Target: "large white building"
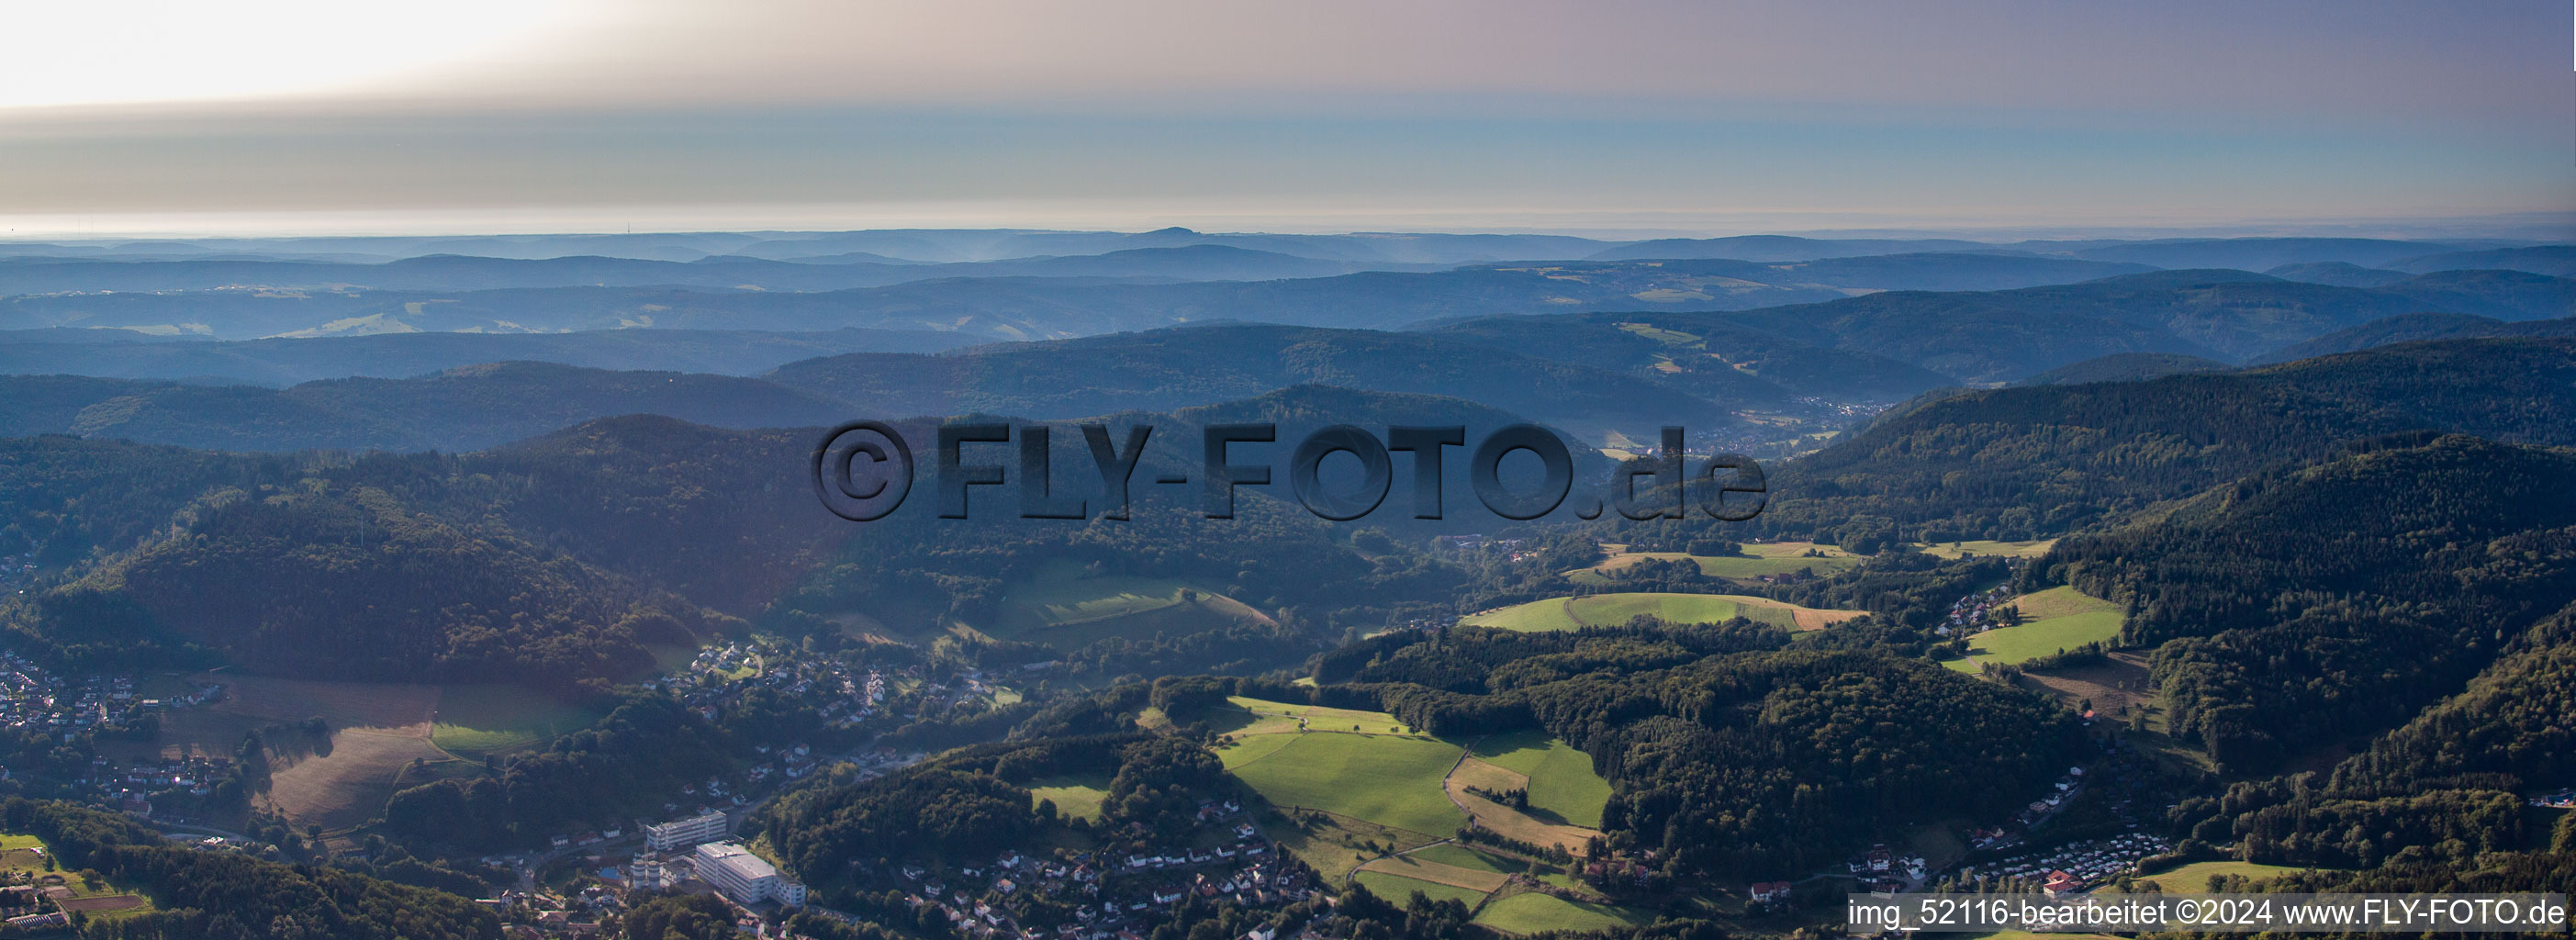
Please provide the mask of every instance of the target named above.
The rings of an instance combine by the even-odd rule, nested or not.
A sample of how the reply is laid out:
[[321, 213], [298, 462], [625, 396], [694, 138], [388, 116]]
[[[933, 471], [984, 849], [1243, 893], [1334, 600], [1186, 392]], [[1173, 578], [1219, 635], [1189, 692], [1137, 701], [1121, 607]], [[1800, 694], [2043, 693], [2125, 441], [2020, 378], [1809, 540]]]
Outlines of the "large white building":
[[772, 865], [734, 843], [707, 843], [698, 846], [693, 858], [693, 866], [697, 877], [715, 887], [727, 897], [739, 903], [750, 904], [766, 899], [793, 906], [805, 903], [806, 889], [804, 885], [779, 873]]
[[727, 815], [720, 810], [702, 816], [646, 826], [646, 846], [649, 851], [672, 852], [724, 837], [727, 829]]

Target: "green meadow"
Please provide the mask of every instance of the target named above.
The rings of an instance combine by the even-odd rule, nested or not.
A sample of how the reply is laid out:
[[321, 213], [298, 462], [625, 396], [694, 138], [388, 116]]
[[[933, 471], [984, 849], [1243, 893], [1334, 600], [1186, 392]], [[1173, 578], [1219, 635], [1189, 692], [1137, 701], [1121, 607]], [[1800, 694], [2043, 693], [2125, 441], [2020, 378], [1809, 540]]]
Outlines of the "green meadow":
[[540, 744], [594, 723], [606, 713], [600, 707], [569, 704], [522, 686], [503, 684], [444, 685], [439, 691], [431, 739], [434, 746], [452, 753], [476, 756], [499, 753]]
[[1531, 808], [1552, 815], [1574, 825], [1597, 829], [1602, 825], [1602, 813], [1610, 795], [1610, 785], [1596, 772], [1589, 755], [1535, 729], [1486, 738], [1477, 745], [1476, 758], [1529, 777], [1528, 793]]
[[1041, 567], [1036, 575], [1013, 584], [1004, 597], [998, 621], [978, 627], [988, 635], [1004, 640], [1047, 643], [1066, 650], [1107, 638], [1144, 639], [1160, 633], [1191, 633], [1236, 621], [1266, 621], [1266, 616], [1245, 604], [1176, 579], [1092, 573], [1070, 562], [1054, 562]]
[[1032, 796], [1033, 803], [1043, 800], [1052, 801], [1061, 816], [1098, 820], [1110, 781], [1107, 773], [1089, 773], [1050, 776], [1031, 781], [1027, 786]]
[[1550, 894], [1527, 892], [1500, 898], [1485, 906], [1473, 919], [1476, 924], [1513, 934], [1532, 934], [1551, 931], [1600, 931], [1615, 928], [1639, 926], [1654, 920], [1651, 912], [1600, 904], [1567, 900]]
[[1252, 736], [1247, 742], [1219, 750], [1218, 755], [1232, 773], [1276, 807], [1318, 810], [1437, 838], [1446, 838], [1466, 822], [1466, 815], [1448, 800], [1442, 782], [1463, 754], [1461, 746], [1424, 737], [1318, 732]]
[[1944, 663], [1956, 671], [1975, 672], [1982, 661], [2005, 665], [2016, 664], [2093, 642], [2112, 640], [2120, 632], [2122, 615], [2112, 603], [2085, 595], [2068, 585], [2026, 595], [2013, 601], [2026, 620], [2023, 624], [1985, 631], [1970, 638], [1970, 656]]
[[1364, 870], [1353, 874], [1353, 880], [1368, 888], [1370, 892], [1399, 906], [1405, 905], [1412, 894], [1418, 891], [1433, 900], [1457, 900], [1473, 908], [1485, 900], [1487, 893], [1465, 888], [1382, 872]]
[[[1692, 555], [1679, 552], [1628, 552], [1621, 546], [1610, 546], [1619, 550], [1594, 566], [1564, 573], [1569, 580], [1587, 584], [1610, 584], [1609, 573], [1644, 560], [1692, 560], [1708, 576], [1749, 580], [1767, 575], [1774, 576], [1810, 570], [1821, 577], [1857, 566], [1861, 559], [1837, 547], [1806, 542], [1745, 544], [1737, 554], [1724, 556]], [[1822, 557], [1807, 557], [1806, 552], [1816, 551]]]
[[2044, 555], [2056, 543], [2055, 539], [2009, 542], [1979, 540], [1917, 545], [1924, 553], [1943, 558], [1954, 559], [1970, 556], [1989, 556], [2035, 558]]
[[1624, 624], [1637, 615], [1651, 615], [1673, 623], [1718, 623], [1740, 616], [1789, 629], [1796, 629], [1795, 607], [1751, 596], [1634, 592], [1550, 598], [1463, 617], [1462, 624], [1526, 631], [1549, 631]]

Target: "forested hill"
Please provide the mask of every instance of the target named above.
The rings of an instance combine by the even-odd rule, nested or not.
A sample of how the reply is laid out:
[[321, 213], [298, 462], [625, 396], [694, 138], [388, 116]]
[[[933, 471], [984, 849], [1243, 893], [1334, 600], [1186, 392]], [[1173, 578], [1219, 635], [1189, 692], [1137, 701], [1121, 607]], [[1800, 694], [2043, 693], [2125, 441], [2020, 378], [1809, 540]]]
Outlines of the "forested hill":
[[474, 365], [409, 379], [348, 378], [309, 382], [285, 389], [59, 376], [0, 376], [0, 437], [64, 433], [233, 451], [356, 450], [479, 450], [603, 417], [632, 414], [660, 414], [700, 423], [740, 428], [830, 425], [849, 417], [849, 405], [751, 378], [683, 373], [606, 371], [545, 363], [523, 362]]
[[57, 328], [0, 331], [0, 374], [27, 375], [64, 374], [108, 378], [173, 380], [204, 384], [219, 382], [274, 386], [345, 377], [408, 378], [476, 364], [520, 361], [543, 362], [597, 369], [751, 375], [794, 360], [859, 351], [931, 353], [983, 341], [980, 337], [929, 331], [886, 331], [851, 328], [811, 332], [769, 332], [734, 330], [621, 329], [566, 333], [405, 333], [227, 341], [143, 336], [126, 330]]
[[2124, 353], [2105, 356], [2053, 369], [2014, 383], [2021, 385], [2055, 385], [2152, 379], [2169, 375], [2231, 370], [2230, 364], [2198, 357], [2172, 354], [2144, 353]]
[[263, 672], [328, 676], [505, 678], [547, 685], [627, 678], [651, 663], [645, 643], [689, 641], [723, 628], [726, 614], [755, 614], [797, 580], [842, 527], [816, 507], [805, 471], [814, 433], [720, 431], [653, 416], [607, 420], [487, 453], [276, 457], [220, 454], [57, 437], [7, 441], [12, 524], [0, 548], [74, 566], [75, 579], [3, 612], [25, 648], [68, 662], [136, 664], [207, 657], [257, 664]]
[[2492, 339], [2410, 344], [2238, 373], [2178, 375], [2145, 382], [2023, 387], [1959, 393], [1892, 414], [1845, 440], [1777, 469], [1772, 481], [1773, 500], [1756, 525], [1772, 533], [1831, 535], [1850, 528], [1895, 529], [1916, 540], [2022, 539], [2061, 534], [2245, 476], [2269, 465], [2319, 460], [2343, 440], [2415, 429], [2452, 431], [2516, 443], [2576, 445], [2576, 339]]
[[2282, 363], [2318, 356], [2357, 351], [2401, 342], [2490, 337], [2531, 337], [2576, 336], [2576, 316], [2549, 320], [2511, 322], [2464, 314], [2421, 313], [2386, 318], [2335, 332], [2267, 353], [2256, 360], [2263, 364]]
[[[1296, 506], [1285, 476], [1236, 490], [1237, 520], [1204, 519], [1200, 487], [1152, 484], [1168, 471], [1197, 476], [1202, 422], [1278, 421], [1281, 443], [1237, 447], [1236, 460], [1280, 465], [1307, 428], [1322, 423], [1468, 425], [1479, 434], [1527, 419], [1464, 400], [1303, 386], [1173, 414], [1126, 412], [1110, 420], [1156, 427], [1131, 484], [1131, 520], [1022, 520], [1015, 486], [977, 487], [971, 520], [935, 519], [940, 499], [925, 467], [902, 511], [865, 527], [842, 521], [817, 504], [810, 472], [820, 428], [733, 432], [650, 415], [603, 419], [492, 450], [463, 454], [226, 454], [55, 436], [0, 441], [0, 554], [29, 555], [60, 571], [64, 582], [0, 606], [22, 649], [91, 668], [227, 661], [275, 674], [376, 678], [507, 679], [556, 688], [627, 680], [650, 666], [649, 646], [700, 640], [768, 615], [805, 628], [857, 609], [904, 635], [935, 635], [944, 618], [1023, 638], [1006, 653], [1021, 662], [1072, 658], [1090, 668], [1164, 672], [1295, 663], [1339, 615], [1382, 624], [1391, 605], [1447, 602], [1461, 576], [1376, 531], [1365, 550]], [[1168, 578], [1222, 599], [1218, 616], [1162, 625], [1172, 646], [1070, 631], [1032, 632], [1004, 602], [1035, 579]], [[1057, 434], [1055, 496], [1105, 503], [1078, 435]], [[1455, 526], [1490, 526], [1452, 458], [1445, 496]], [[939, 419], [904, 419], [899, 426], [926, 463]], [[1410, 487], [1395, 488], [1384, 525], [1410, 530]], [[1606, 473], [1606, 460], [1575, 447], [1585, 479]], [[995, 443], [969, 457], [1004, 459], [1009, 448]], [[1190, 636], [1224, 629], [1238, 633], [1224, 642]]]
[[342, 940], [498, 940], [503, 934], [499, 916], [466, 898], [444, 892], [392, 883], [330, 866], [301, 866], [261, 860], [242, 853], [183, 848], [120, 814], [58, 802], [11, 797], [0, 801], [0, 818], [11, 832], [39, 836], [54, 856], [46, 861], [67, 871], [94, 871], [121, 884], [137, 886], [153, 900], [155, 911], [87, 921], [78, 935], [124, 940], [237, 937], [327, 937]]
[[[1871, 833], [1898, 830], [1943, 816], [2008, 815], [2082, 751], [2074, 716], [2038, 695], [1966, 677], [1925, 660], [1872, 652], [1778, 649], [1785, 637], [1749, 623], [1669, 627], [1648, 621], [1624, 627], [1539, 635], [1463, 627], [1438, 637], [1388, 637], [1356, 677], [1400, 719], [1438, 734], [1466, 736], [1537, 726], [1589, 753], [1614, 790], [1603, 821], [1616, 847], [1656, 850], [1668, 873], [1805, 871], [1839, 858]], [[1939, 767], [1981, 767], [1978, 774], [1945, 773]]]
[[1483, 317], [1418, 327], [1421, 331], [1536, 357], [1632, 375], [1715, 400], [1762, 404], [1765, 397], [1745, 397], [1746, 388], [1774, 387], [1788, 394], [1837, 401], [1898, 401], [1953, 382], [1949, 377], [1888, 356], [1822, 347], [1719, 317], [1659, 311], [1625, 311], [1576, 314]]
[[1824, 347], [1895, 358], [1972, 384], [2010, 381], [2097, 356], [2128, 352], [2183, 354], [2237, 362], [2298, 341], [2389, 316], [2434, 311], [2520, 320], [2565, 317], [2571, 312], [2570, 281], [2510, 272], [2444, 272], [2373, 289], [2294, 282], [2233, 270], [2178, 270], [2121, 276], [2080, 283], [1983, 292], [1889, 291], [1822, 303], [1775, 307], [1724, 315], [1729, 322]]
[[1736, 425], [1733, 408], [1779, 406], [1790, 396], [1782, 388], [1749, 375], [1703, 390], [1704, 397], [1681, 396], [1642, 377], [1456, 339], [1440, 334], [1309, 328], [1256, 324], [1213, 324], [1040, 343], [996, 345], [931, 356], [861, 353], [789, 363], [765, 378], [786, 387], [866, 404], [877, 414], [1005, 413], [1052, 419], [1135, 410], [1168, 410], [1248, 397], [1304, 382], [1462, 398], [1543, 420], [1587, 425], [1616, 424], [1649, 435], [1657, 425], [1679, 423], [1715, 431]]
[[2356, 445], [2357, 452], [2305, 468], [2275, 470], [2219, 487], [2177, 507], [2158, 522], [2062, 541], [2036, 567], [2037, 581], [2067, 583], [2125, 606], [2124, 644], [2157, 648], [2154, 667], [2177, 733], [2204, 744], [2223, 767], [2262, 768], [2304, 742], [2334, 742], [2395, 726], [2488, 667], [2510, 640], [2576, 597], [2576, 451], [2511, 445], [2455, 435], [2426, 441], [2418, 434]]
[[728, 428], [829, 427], [860, 416], [884, 419], [983, 412], [1054, 421], [1127, 411], [1168, 411], [1253, 397], [1297, 384], [1322, 383], [1381, 392], [1457, 397], [1578, 430], [1596, 442], [1609, 427], [1643, 438], [1669, 423], [1716, 435], [1745, 426], [1733, 411], [1785, 407], [1793, 394], [1774, 383], [1723, 366], [1681, 391], [1642, 368], [1624, 373], [1432, 334], [1226, 323], [1044, 343], [995, 345], [945, 354], [856, 353], [791, 362], [760, 378], [686, 373], [612, 371], [538, 362], [477, 364], [406, 379], [349, 378], [311, 381], [283, 389], [52, 375], [0, 376], [0, 438], [59, 432], [241, 452], [308, 449], [480, 450], [602, 417], [651, 413]]

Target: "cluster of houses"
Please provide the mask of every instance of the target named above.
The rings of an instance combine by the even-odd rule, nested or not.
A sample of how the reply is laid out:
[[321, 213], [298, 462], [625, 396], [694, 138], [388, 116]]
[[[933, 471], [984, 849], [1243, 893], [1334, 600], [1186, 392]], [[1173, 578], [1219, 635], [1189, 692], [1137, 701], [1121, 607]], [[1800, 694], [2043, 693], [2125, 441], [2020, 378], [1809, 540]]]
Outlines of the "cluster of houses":
[[[1882, 843], [1846, 859], [1846, 870], [1858, 883], [1858, 890], [1887, 896], [1922, 887], [1932, 872], [1928, 860], [1920, 854], [1898, 854]], [[1972, 829], [1966, 834], [1969, 847], [1980, 850], [2003, 850], [2021, 841], [2031, 827], [2048, 818], [2078, 794], [2088, 771], [2072, 766], [2047, 792], [2017, 813], [2010, 823]], [[2098, 851], [2090, 848], [2054, 852], [2046, 863], [2034, 862], [2021, 867], [2043, 864], [2066, 868], [2080, 880], [2102, 877], [2099, 863], [2115, 857], [2124, 865], [2164, 849], [2160, 838], [2134, 833], [2104, 841]], [[1785, 900], [1788, 886], [1786, 882], [1755, 883], [1751, 895], [1758, 904], [1768, 888], [1778, 891]], [[1972, 869], [1960, 873], [1961, 880], [1975, 875]], [[2024, 870], [2011, 877], [2031, 874]]]
[[2576, 787], [2552, 793], [2540, 794], [2530, 798], [2530, 805], [2534, 807], [2568, 809], [2576, 809]]
[[503, 935], [511, 940], [535, 940], [547, 937], [593, 937], [602, 935], [603, 924], [613, 922], [626, 908], [625, 900], [612, 890], [594, 886], [568, 896], [551, 892], [506, 890], [492, 897], [475, 899], [477, 904], [495, 912], [504, 920]]
[[92, 675], [76, 683], [61, 679], [14, 652], [0, 651], [0, 726], [62, 735], [66, 740], [80, 732], [128, 724], [144, 716], [169, 710], [189, 708], [219, 699], [224, 688], [217, 683], [191, 684], [189, 691], [168, 699], [140, 697], [133, 676]]
[[1986, 888], [1990, 879], [2033, 886], [2052, 896], [2080, 892], [2124, 874], [2136, 874], [2140, 860], [2172, 850], [2172, 842], [2164, 837], [2143, 833], [2132, 833], [2103, 839], [2065, 845], [2043, 852], [2008, 857], [1983, 869], [1966, 869], [1959, 873], [1958, 883]]
[[1646, 863], [1655, 856], [1651, 849], [1643, 853], [1643, 860], [1620, 854], [1588, 859], [1580, 863], [1577, 872], [1583, 878], [1595, 884], [1603, 885], [1622, 880], [1644, 885], [1653, 869]]
[[1864, 852], [1856, 854], [1845, 861], [1848, 872], [1857, 876], [1865, 888], [1873, 892], [1892, 893], [1921, 883], [1927, 875], [1927, 861], [1920, 853], [1899, 854], [1883, 844], [1877, 844]]
[[145, 758], [121, 765], [104, 756], [93, 757], [88, 776], [81, 781], [95, 785], [101, 794], [114, 801], [121, 811], [141, 819], [152, 819], [156, 813], [149, 797], [176, 791], [197, 797], [210, 796], [217, 782], [234, 774], [234, 759], [222, 756], [193, 755], [179, 758]]
[[[1233, 839], [1215, 847], [1171, 848], [1113, 856], [1071, 851], [1046, 859], [1005, 851], [989, 866], [962, 868], [941, 876], [914, 865], [901, 869], [907, 905], [936, 909], [962, 933], [984, 940], [1141, 940], [1161, 919], [1161, 913], [1189, 898], [1226, 899], [1252, 907], [1278, 907], [1304, 900], [1315, 890], [1302, 869], [1282, 862], [1254, 827], [1241, 823], [1232, 828]], [[1072, 918], [1054, 926], [1021, 923], [1013, 912], [1015, 895], [1043, 898], [1072, 909]]]
[[1968, 594], [1954, 602], [1943, 622], [1935, 628], [1935, 632], [1943, 637], [1973, 635], [1987, 630], [2009, 625], [2003, 621], [2001, 612], [2012, 595], [2007, 586], [1999, 585], [1988, 589]]
[[2010, 821], [1989, 827], [1983, 826], [1973, 828], [1966, 834], [1970, 848], [1983, 850], [2007, 848], [2020, 841], [2028, 829], [2044, 820], [2071, 801], [2080, 790], [2087, 771], [2081, 767], [2070, 767], [2060, 779], [2052, 783], [2050, 789], [2018, 811]]
[[14, 555], [0, 556], [0, 589], [21, 591], [32, 583], [38, 566], [32, 559]]
[[[911, 864], [889, 873], [910, 907], [936, 910], [962, 934], [985, 940], [1143, 940], [1170, 907], [1187, 898], [1223, 898], [1254, 907], [1278, 907], [1307, 899], [1316, 889], [1301, 867], [1286, 863], [1244, 816], [1238, 802], [1208, 802], [1198, 816], [1216, 832], [1193, 845], [1123, 853], [1058, 851], [1050, 857], [1005, 850], [989, 863], [937, 871]], [[636, 890], [712, 891], [748, 910], [804, 905], [804, 888], [725, 838], [729, 828], [723, 812], [710, 813], [643, 826], [646, 848], [622, 867], [601, 870], [603, 881]], [[597, 923], [579, 918], [585, 907], [556, 900], [552, 909], [566, 911], [568, 918], [511, 918], [547, 936], [582, 936]], [[549, 911], [534, 895], [507, 893], [483, 903], [505, 908], [531, 904]], [[1023, 923], [1019, 911], [1071, 912], [1061, 923]]]
[[889, 676], [875, 669], [862, 670], [828, 657], [815, 657], [776, 643], [737, 643], [704, 649], [689, 665], [656, 679], [652, 685], [671, 692], [711, 721], [742, 695], [759, 688], [771, 688], [808, 703], [827, 725], [838, 728], [852, 728], [884, 711], [892, 687]]
[[1791, 899], [1793, 891], [1793, 883], [1786, 881], [1754, 882], [1747, 891], [1750, 904], [1757, 906], [1775, 906], [1785, 903]]
[[1526, 541], [1521, 538], [1509, 538], [1495, 539], [1483, 534], [1439, 535], [1434, 541], [1436, 547], [1464, 551], [1491, 549], [1506, 552], [1517, 552]]
[[40, 884], [33, 872], [18, 872], [9, 876], [14, 883], [0, 887], [0, 922], [18, 931], [35, 932], [66, 926], [70, 923], [69, 915], [61, 905], [75, 897], [61, 875], [45, 876], [51, 884]]

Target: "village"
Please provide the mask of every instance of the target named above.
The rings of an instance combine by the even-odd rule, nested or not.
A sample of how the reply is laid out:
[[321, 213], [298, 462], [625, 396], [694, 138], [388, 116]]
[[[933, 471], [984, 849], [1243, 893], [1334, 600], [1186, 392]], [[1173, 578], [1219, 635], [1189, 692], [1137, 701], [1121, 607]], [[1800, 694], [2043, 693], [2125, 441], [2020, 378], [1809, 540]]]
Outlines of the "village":
[[[1278, 907], [1305, 899], [1313, 890], [1302, 867], [1283, 864], [1255, 826], [1244, 820], [1237, 802], [1204, 805], [1198, 815], [1203, 825], [1231, 837], [1213, 848], [1170, 847], [1112, 857], [1064, 850], [1045, 858], [1005, 851], [990, 866], [960, 868], [944, 876], [910, 865], [900, 871], [908, 906], [935, 909], [962, 932], [980, 938], [1011, 937], [1021, 940], [1140, 940], [1159, 921], [1156, 915], [1189, 897], [1222, 898], [1254, 908]], [[1070, 908], [1071, 920], [1042, 916]]]
[[2007, 606], [2004, 602], [2014, 596], [2008, 584], [1999, 584], [1993, 587], [1966, 595], [1953, 603], [1944, 621], [1935, 628], [1935, 633], [1944, 637], [1967, 637], [1991, 629], [2013, 625], [2019, 621], [2013, 614], [2006, 613]]
[[[1969, 828], [1956, 858], [1928, 859], [1920, 851], [1899, 851], [1882, 842], [1847, 859], [1842, 872], [1822, 873], [1814, 877], [1849, 877], [1854, 890], [1882, 895], [1931, 890], [1985, 893], [2004, 892], [2045, 893], [2052, 896], [2081, 894], [2138, 872], [2142, 861], [2172, 851], [2173, 840], [2147, 832], [2124, 788], [2136, 761], [2145, 759], [2114, 744], [2093, 768], [2072, 767], [2004, 823]], [[2114, 833], [2050, 844], [2036, 836], [2091, 789]], [[1790, 900], [1795, 884], [1787, 880], [1752, 883], [1747, 895], [1755, 904], [1776, 905]], [[2035, 844], [2046, 847], [2015, 852], [2018, 847]]]
[[38, 565], [31, 559], [16, 555], [0, 556], [0, 590], [22, 593], [35, 582]]
[[[917, 917], [925, 911], [978, 940], [1142, 940], [1163, 913], [1186, 898], [1217, 899], [1264, 909], [1306, 900], [1315, 889], [1303, 867], [1284, 862], [1235, 801], [1210, 802], [1199, 808], [1197, 838], [1147, 851], [1008, 850], [986, 862], [930, 867], [914, 863], [864, 876], [863, 893], [894, 893]], [[718, 895], [737, 910], [739, 927], [760, 936], [777, 936], [782, 916], [801, 909], [845, 920], [855, 915], [808, 901], [807, 889], [743, 846], [732, 833], [743, 815], [710, 809], [697, 815], [638, 826], [633, 834], [614, 831], [583, 834], [570, 845], [585, 874], [557, 890], [524, 885], [477, 901], [502, 916], [512, 937], [586, 937], [645, 893], [669, 891]], [[641, 839], [641, 849], [614, 866], [613, 846]], [[869, 775], [910, 761], [888, 761], [868, 770]]]
[[170, 710], [189, 708], [220, 699], [224, 690], [221, 684], [189, 682], [187, 690], [165, 697], [148, 697], [138, 692], [137, 681], [133, 675], [89, 675], [76, 682], [60, 678], [13, 651], [0, 651], [0, 727], [60, 735], [66, 740], [77, 733], [137, 725], [146, 717]]

